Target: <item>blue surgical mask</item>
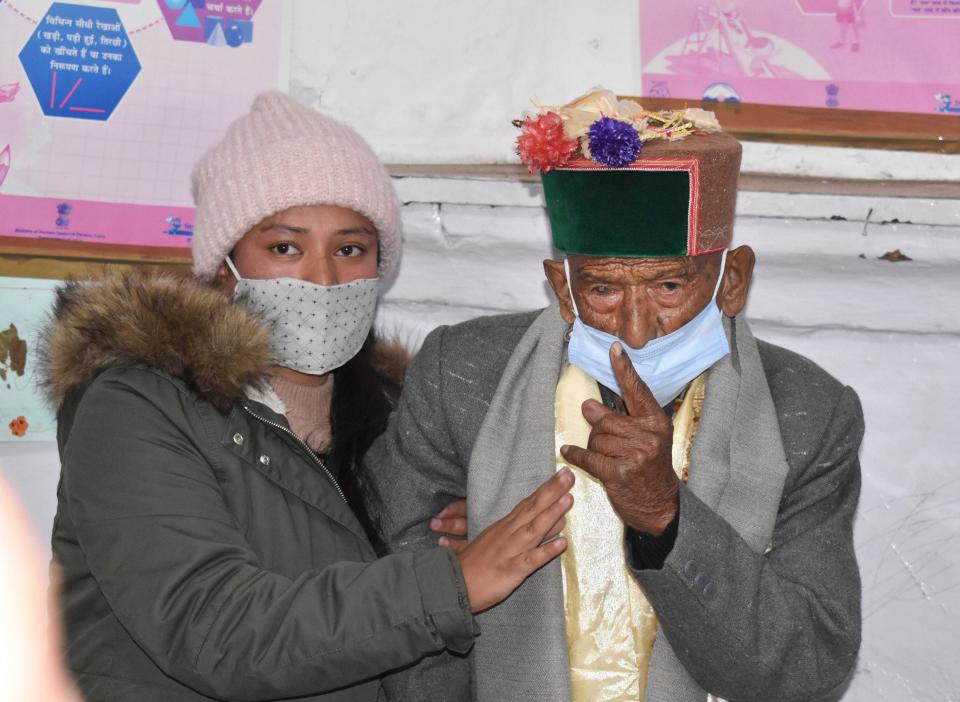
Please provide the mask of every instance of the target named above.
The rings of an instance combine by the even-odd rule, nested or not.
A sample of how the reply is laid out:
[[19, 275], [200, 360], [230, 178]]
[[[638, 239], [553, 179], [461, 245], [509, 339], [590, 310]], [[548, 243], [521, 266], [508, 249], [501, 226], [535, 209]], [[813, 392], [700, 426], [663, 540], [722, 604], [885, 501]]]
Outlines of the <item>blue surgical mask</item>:
[[587, 325], [580, 318], [570, 285], [571, 276], [568, 259], [564, 263], [571, 299], [576, 316], [568, 344], [568, 356], [570, 363], [578, 367], [600, 383], [622, 396], [609, 359], [609, 351], [612, 344], [619, 341], [640, 377], [649, 388], [660, 406], [665, 406], [679, 395], [690, 382], [730, 352], [729, 344], [722, 322], [722, 315], [715, 299], [725, 270], [726, 250], [724, 250], [717, 284], [711, 299], [698, 315], [678, 329], [664, 336], [652, 339], [639, 349], [634, 349], [615, 336]]

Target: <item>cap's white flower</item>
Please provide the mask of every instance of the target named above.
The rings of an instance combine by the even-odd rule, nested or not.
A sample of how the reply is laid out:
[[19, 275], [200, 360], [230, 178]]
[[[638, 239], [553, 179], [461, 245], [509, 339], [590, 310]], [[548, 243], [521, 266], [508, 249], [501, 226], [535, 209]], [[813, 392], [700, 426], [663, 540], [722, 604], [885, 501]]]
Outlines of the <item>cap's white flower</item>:
[[686, 108], [683, 113], [683, 117], [691, 122], [696, 129], [709, 132], [721, 130], [721, 126], [714, 113], [700, 108]]
[[633, 100], [619, 100], [613, 91], [602, 88], [596, 88], [561, 106], [546, 106], [536, 105], [542, 110], [556, 112], [563, 119], [565, 136], [570, 139], [580, 139], [586, 135], [591, 125], [602, 116], [631, 122], [643, 111], [641, 106]]

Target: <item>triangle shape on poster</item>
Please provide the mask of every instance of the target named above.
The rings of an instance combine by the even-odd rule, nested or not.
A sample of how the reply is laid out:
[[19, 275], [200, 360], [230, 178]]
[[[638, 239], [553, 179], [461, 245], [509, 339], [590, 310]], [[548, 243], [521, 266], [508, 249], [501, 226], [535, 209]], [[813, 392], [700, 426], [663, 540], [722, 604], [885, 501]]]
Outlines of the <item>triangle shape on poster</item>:
[[176, 26], [198, 28], [201, 26], [200, 22], [192, 3], [188, 2], [176, 22]]
[[227, 46], [227, 40], [221, 22], [217, 21], [216, 24], [207, 41], [208, 45], [219, 46]]

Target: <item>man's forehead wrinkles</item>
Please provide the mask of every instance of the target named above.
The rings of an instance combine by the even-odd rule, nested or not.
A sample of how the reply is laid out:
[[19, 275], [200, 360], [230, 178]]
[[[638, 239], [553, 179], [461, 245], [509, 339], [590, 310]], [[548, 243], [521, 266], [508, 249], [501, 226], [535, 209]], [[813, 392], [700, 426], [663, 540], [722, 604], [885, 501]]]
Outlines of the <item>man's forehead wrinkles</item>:
[[612, 275], [649, 280], [667, 277], [694, 277], [698, 272], [698, 268], [692, 259], [685, 257], [673, 259], [646, 259], [629, 261], [620, 259], [597, 261], [592, 261], [580, 264], [577, 269], [577, 276], [581, 279], [598, 279], [608, 278]]

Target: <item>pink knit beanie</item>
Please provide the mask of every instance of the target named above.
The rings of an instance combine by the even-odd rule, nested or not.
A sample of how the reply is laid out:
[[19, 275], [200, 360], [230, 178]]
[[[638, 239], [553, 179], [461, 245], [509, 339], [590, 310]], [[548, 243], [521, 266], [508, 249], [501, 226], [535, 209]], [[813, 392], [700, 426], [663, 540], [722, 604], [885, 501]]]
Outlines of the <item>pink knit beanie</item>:
[[232, 123], [222, 141], [210, 149], [197, 163], [192, 174], [192, 191], [197, 210], [192, 244], [193, 270], [198, 277], [209, 279], [243, 235], [267, 217], [295, 206], [332, 205], [348, 208], [368, 217], [378, 231], [380, 248], [379, 275], [384, 282], [391, 280], [399, 264], [401, 239], [398, 201], [390, 178], [366, 142], [351, 128], [304, 106], [282, 93], [274, 91], [257, 96], [249, 113]]

